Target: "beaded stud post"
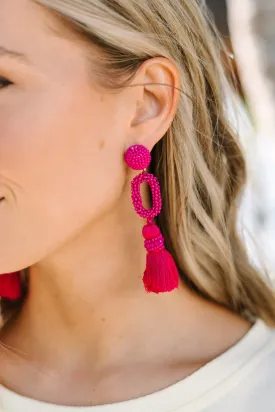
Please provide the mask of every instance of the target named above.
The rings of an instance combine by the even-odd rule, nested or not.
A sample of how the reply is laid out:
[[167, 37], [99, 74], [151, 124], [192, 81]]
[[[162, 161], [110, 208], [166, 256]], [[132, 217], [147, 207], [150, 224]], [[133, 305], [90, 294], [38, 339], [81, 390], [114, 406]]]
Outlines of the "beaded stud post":
[[[134, 208], [139, 216], [147, 220], [147, 224], [144, 227], [142, 232], [145, 239], [144, 244], [147, 251], [146, 267], [143, 278], [144, 287], [147, 292], [159, 293], [171, 291], [178, 287], [179, 281], [179, 276], [177, 268], [173, 258], [169, 252], [165, 248], [164, 243], [164, 239], [159, 228], [153, 223], [153, 219], [161, 212], [162, 206], [160, 187], [158, 180], [154, 175], [146, 172], [146, 170], [150, 164], [151, 160], [151, 155], [148, 149], [141, 145], [135, 145], [128, 148], [125, 154], [125, 160], [128, 166], [134, 170], [143, 170], [143, 172], [136, 176], [131, 183], [131, 195]], [[152, 207], [148, 210], [143, 205], [140, 191], [140, 187], [143, 182], [147, 182], [152, 192]]]

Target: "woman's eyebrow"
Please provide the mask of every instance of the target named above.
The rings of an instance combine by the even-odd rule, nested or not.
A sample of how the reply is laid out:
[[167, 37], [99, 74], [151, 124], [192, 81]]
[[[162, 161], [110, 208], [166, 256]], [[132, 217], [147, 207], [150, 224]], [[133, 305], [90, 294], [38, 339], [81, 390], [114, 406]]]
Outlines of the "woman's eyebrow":
[[24, 62], [28, 62], [27, 56], [22, 53], [17, 52], [15, 51], [9, 50], [2, 46], [0, 46], [0, 57], [5, 56], [11, 57]]

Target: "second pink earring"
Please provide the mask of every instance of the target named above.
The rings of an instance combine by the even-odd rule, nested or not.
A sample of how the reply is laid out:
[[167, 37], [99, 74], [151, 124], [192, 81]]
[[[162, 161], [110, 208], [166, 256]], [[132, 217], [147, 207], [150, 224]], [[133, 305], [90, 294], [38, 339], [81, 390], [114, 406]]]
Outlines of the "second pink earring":
[[[147, 220], [147, 224], [144, 227], [142, 232], [145, 239], [144, 244], [147, 251], [146, 267], [144, 272], [143, 279], [144, 286], [146, 291], [156, 293], [168, 292], [178, 288], [179, 280], [179, 276], [177, 268], [173, 258], [169, 252], [165, 248], [164, 243], [164, 239], [158, 226], [153, 223], [155, 217], [160, 214], [162, 207], [162, 201], [160, 187], [158, 180], [154, 175], [145, 171], [151, 163], [151, 155], [148, 149], [141, 145], [133, 145], [125, 152], [125, 161], [129, 167], [135, 170], [143, 170], [143, 172], [136, 176], [131, 183], [131, 195], [134, 208], [139, 216]], [[152, 207], [148, 210], [143, 205], [140, 191], [140, 187], [143, 182], [148, 182], [152, 195]]]

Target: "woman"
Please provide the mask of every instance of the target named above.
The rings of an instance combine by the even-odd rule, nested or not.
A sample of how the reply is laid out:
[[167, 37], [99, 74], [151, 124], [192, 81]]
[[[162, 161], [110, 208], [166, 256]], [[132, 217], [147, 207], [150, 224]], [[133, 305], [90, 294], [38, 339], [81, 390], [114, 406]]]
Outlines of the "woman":
[[[236, 231], [236, 217], [239, 196], [245, 181], [244, 160], [223, 108], [223, 78], [213, 39], [198, 2], [194, 0], [54, 0], [2, 0], [0, 19], [1, 86], [0, 95], [1, 256], [0, 263], [3, 326], [1, 330], [0, 381], [0, 410], [6, 412], [23, 411], [164, 412], [201, 411], [274, 411], [275, 345], [275, 293], [250, 264]], [[152, 192], [142, 182], [150, 182]]]

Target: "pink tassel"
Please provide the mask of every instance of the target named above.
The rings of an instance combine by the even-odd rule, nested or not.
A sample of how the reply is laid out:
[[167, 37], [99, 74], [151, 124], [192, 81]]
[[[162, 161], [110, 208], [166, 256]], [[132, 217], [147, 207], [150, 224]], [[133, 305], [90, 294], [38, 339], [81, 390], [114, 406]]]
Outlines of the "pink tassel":
[[15, 300], [19, 298], [20, 298], [21, 294], [20, 272], [12, 272], [14, 273], [2, 274], [0, 276], [0, 297]]
[[144, 273], [143, 280], [146, 291], [156, 293], [169, 292], [173, 290], [178, 287], [178, 271], [173, 258], [169, 252], [165, 249], [158, 252], [152, 252], [147, 254], [147, 258], [146, 269]]
[[143, 235], [145, 239], [145, 247], [147, 251], [147, 258], [146, 267], [143, 278], [145, 289], [148, 292], [158, 293], [169, 292], [179, 287], [179, 273], [173, 258], [169, 252], [164, 248], [164, 239], [158, 227], [153, 224], [146, 224], [143, 229]]

